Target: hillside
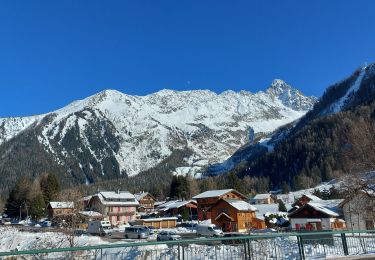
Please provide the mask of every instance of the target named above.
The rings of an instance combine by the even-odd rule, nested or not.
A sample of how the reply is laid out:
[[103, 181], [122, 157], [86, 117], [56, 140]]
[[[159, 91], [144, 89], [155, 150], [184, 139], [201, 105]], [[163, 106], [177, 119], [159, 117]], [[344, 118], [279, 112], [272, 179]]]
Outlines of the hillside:
[[[344, 173], [373, 170], [375, 166], [374, 138], [375, 128], [375, 63], [356, 71], [348, 78], [328, 88], [325, 93], [311, 111], [301, 118], [296, 125], [285, 126], [273, 134], [269, 135], [258, 143], [249, 147], [245, 160], [236, 165], [233, 171], [242, 176], [259, 176], [268, 177], [273, 187], [279, 187], [284, 182], [296, 189], [308, 188], [318, 184], [323, 181], [327, 181]], [[264, 147], [262, 154], [255, 157], [249, 156], [260, 146]]]

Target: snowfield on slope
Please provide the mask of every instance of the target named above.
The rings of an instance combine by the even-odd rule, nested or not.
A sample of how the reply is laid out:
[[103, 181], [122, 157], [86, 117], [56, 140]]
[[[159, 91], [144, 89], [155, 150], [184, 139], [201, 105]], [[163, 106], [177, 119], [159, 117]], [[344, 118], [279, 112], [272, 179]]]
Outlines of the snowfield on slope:
[[[45, 150], [54, 155], [55, 161], [62, 165], [67, 161], [68, 152], [63, 141], [69, 131], [78, 128], [74, 132], [78, 141], [102, 167], [101, 175], [105, 174], [103, 168], [104, 160], [110, 156], [115, 158], [121, 173], [125, 172], [129, 176], [135, 175], [156, 165], [172, 154], [175, 149], [189, 149], [193, 151], [192, 160], [187, 159], [191, 164], [184, 165], [192, 170], [180, 169], [177, 174], [188, 172], [193, 175], [201, 173], [204, 166], [193, 163], [205, 160], [210, 164], [221, 162], [227, 159], [239, 148], [249, 141], [249, 129], [253, 129], [255, 133], [268, 133], [283, 125], [291, 122], [301, 117], [312, 108], [317, 100], [313, 97], [307, 97], [281, 80], [275, 80], [266, 91], [261, 91], [254, 94], [246, 91], [226, 91], [220, 94], [207, 90], [182, 91], [164, 90], [145, 96], [131, 96], [115, 90], [106, 90], [82, 100], [76, 101], [63, 108], [41, 116], [19, 118], [15, 119], [8, 118], [0, 119], [0, 144], [17, 135], [29, 127], [38, 126], [42, 129], [38, 136], [39, 142], [44, 146]], [[102, 127], [103, 122], [107, 122], [118, 144], [118, 149], [108, 142], [104, 136], [106, 151], [94, 147], [87, 135], [91, 131], [93, 126]], [[103, 130], [95, 129], [100, 135], [105, 135]], [[76, 155], [73, 160], [78, 160]], [[77, 161], [76, 165], [83, 162]]]

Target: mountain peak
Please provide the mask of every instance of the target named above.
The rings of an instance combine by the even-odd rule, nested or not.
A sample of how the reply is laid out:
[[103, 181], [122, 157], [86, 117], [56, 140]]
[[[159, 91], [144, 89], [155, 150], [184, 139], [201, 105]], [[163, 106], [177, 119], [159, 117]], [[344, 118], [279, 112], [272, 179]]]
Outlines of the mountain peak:
[[274, 79], [271, 84], [267, 90], [267, 92], [272, 93], [277, 95], [281, 95], [280, 94], [293, 89], [291, 86], [284, 81], [280, 79]]
[[274, 79], [271, 84], [269, 88], [267, 89], [267, 93], [270, 94], [273, 99], [279, 99], [281, 103], [295, 110], [300, 111], [305, 111], [310, 110], [317, 101], [315, 97], [304, 96], [299, 90], [294, 88], [281, 79]]

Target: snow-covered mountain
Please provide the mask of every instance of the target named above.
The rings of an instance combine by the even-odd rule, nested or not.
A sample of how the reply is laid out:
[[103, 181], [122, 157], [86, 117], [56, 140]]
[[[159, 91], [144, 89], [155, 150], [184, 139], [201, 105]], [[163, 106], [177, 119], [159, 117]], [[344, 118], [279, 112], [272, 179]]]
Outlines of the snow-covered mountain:
[[372, 171], [375, 155], [373, 151], [374, 141], [373, 135], [374, 131], [375, 107], [375, 62], [358, 69], [347, 78], [327, 88], [324, 94], [309, 112], [298, 120], [279, 128], [274, 132], [260, 136], [256, 140], [245, 145], [235, 152], [231, 157], [224, 161], [211, 166], [208, 172], [214, 175], [235, 169], [239, 176], [256, 176], [268, 177], [274, 187], [278, 187], [282, 182], [286, 182], [296, 188], [304, 182], [314, 184], [320, 180], [327, 181], [334, 176], [345, 172], [364, 171]]
[[0, 147], [10, 142], [15, 142], [10, 147], [15, 147], [17, 139], [34, 137], [47, 153], [51, 155], [55, 163], [82, 181], [93, 182], [105, 176], [110, 178], [126, 174], [130, 176], [135, 175], [156, 165], [168, 157], [177, 149], [184, 150], [188, 149], [192, 152], [175, 172], [177, 174], [187, 174], [200, 175], [208, 165], [223, 161], [229, 157], [240, 147], [249, 141], [250, 132], [257, 134], [270, 132], [283, 125], [299, 118], [312, 108], [316, 101], [316, 97], [307, 97], [281, 80], [274, 80], [268, 89], [254, 94], [246, 91], [235, 92], [228, 91], [218, 94], [208, 90], [180, 91], [164, 90], [145, 96], [131, 96], [115, 90], [106, 90], [82, 100], [76, 101], [61, 109], [47, 114], [29, 117], [0, 119]]

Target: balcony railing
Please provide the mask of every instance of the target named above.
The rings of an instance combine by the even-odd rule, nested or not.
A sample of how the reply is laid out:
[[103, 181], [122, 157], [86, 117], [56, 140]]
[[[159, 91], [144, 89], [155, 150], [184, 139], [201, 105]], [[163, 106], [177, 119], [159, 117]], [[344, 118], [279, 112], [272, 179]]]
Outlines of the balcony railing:
[[340, 231], [297, 233], [283, 233], [250, 235], [238, 237], [205, 238], [162, 242], [146, 242], [134, 243], [134, 242], [118, 244], [118, 243], [93, 246], [66, 248], [59, 248], [9, 252], [0, 252], [0, 259], [75, 259], [143, 259], [147, 260], [160, 259], [175, 259], [179, 260], [202, 259], [237, 259], [252, 260], [275, 259], [318, 259], [329, 258], [334, 259], [341, 256], [354, 256], [375, 254], [375, 230], [370, 231]]
[[130, 211], [132, 212], [108, 212], [108, 214], [106, 215], [111, 216], [132, 216], [136, 214], [136, 212], [134, 211]]

